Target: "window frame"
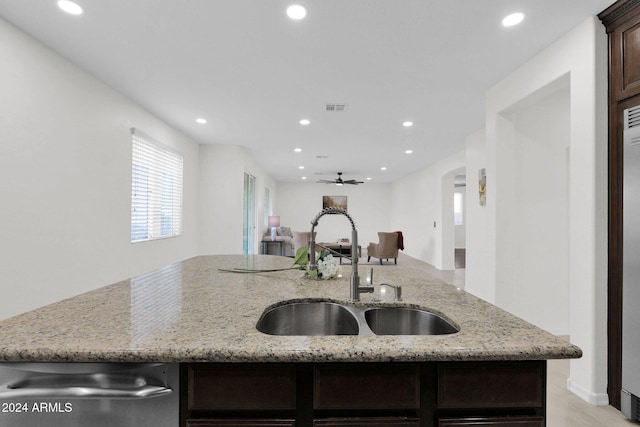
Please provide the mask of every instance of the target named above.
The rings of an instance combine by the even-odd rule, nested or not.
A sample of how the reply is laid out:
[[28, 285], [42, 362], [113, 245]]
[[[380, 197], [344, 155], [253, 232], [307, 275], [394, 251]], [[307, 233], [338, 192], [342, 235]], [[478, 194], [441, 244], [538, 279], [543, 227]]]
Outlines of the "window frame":
[[182, 236], [183, 202], [184, 159], [182, 153], [158, 141], [136, 129], [132, 127], [131, 190], [131, 219], [130, 240], [131, 244]]

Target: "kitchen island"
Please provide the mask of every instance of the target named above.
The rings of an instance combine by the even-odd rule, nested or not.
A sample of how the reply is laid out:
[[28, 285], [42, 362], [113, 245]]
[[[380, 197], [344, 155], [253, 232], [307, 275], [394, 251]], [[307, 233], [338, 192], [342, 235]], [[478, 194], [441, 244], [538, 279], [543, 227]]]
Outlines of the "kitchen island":
[[[350, 266], [344, 266], [343, 278], [320, 281], [309, 280], [298, 270], [244, 274], [221, 271], [237, 268], [254, 269], [288, 268], [293, 264], [289, 257], [224, 255], [197, 257], [57, 303], [0, 322], [0, 362], [164, 362], [181, 364], [182, 379], [181, 424], [195, 426], [234, 425], [443, 425], [545, 425], [546, 359], [581, 357], [581, 349], [463, 291], [431, 277], [416, 267], [374, 266], [374, 284], [387, 283], [403, 286], [401, 304], [386, 295], [378, 303], [371, 300], [381, 294], [363, 294], [357, 305], [410, 306], [440, 314], [460, 329], [457, 333], [442, 335], [399, 335], [277, 336], [260, 333], [255, 326], [265, 309], [290, 301], [348, 301]], [[360, 266], [361, 276], [366, 276], [367, 267]], [[222, 420], [243, 419], [243, 424]]]

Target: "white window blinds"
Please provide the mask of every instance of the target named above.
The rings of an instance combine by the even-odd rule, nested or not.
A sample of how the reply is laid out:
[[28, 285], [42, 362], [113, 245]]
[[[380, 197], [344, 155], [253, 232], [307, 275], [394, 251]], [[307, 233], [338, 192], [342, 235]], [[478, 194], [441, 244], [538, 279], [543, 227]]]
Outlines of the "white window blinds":
[[182, 211], [183, 171], [183, 156], [158, 142], [136, 129], [132, 129], [132, 184], [131, 207], [131, 242], [137, 242], [177, 236], [181, 234]]

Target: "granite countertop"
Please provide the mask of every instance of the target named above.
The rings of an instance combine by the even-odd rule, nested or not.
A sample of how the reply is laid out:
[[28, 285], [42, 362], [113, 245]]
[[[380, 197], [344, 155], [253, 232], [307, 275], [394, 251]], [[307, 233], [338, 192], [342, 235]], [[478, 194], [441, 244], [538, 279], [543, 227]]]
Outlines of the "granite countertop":
[[[240, 274], [218, 271], [222, 268], [285, 268], [292, 265], [292, 258], [265, 255], [220, 255], [195, 257], [140, 276], [98, 289], [0, 322], [0, 361], [60, 362], [64, 361], [83, 362], [349, 362], [497, 360], [534, 360], [581, 357], [579, 348], [463, 291], [429, 276], [416, 267], [397, 265], [374, 266], [374, 282], [402, 285], [403, 303], [394, 303], [393, 299], [371, 302], [373, 294], [363, 294], [360, 304], [403, 305], [416, 306], [442, 314], [461, 329], [457, 334], [432, 336], [272, 336], [257, 331], [255, 325], [265, 308], [290, 300], [319, 299], [348, 302], [350, 265], [342, 265], [344, 278], [321, 281], [309, 280], [298, 270], [251, 274]], [[370, 266], [360, 265], [360, 274], [363, 281]]]

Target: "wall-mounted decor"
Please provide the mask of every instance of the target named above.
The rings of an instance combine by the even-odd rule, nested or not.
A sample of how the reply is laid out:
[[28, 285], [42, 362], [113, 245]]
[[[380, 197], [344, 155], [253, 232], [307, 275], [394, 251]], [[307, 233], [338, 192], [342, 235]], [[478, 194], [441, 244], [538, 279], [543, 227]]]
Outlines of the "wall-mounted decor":
[[487, 169], [483, 168], [479, 170], [478, 177], [479, 202], [480, 206], [486, 206], [486, 170]]
[[323, 196], [322, 200], [323, 202], [323, 209], [330, 208], [338, 208], [342, 209], [347, 210], [347, 196]]

